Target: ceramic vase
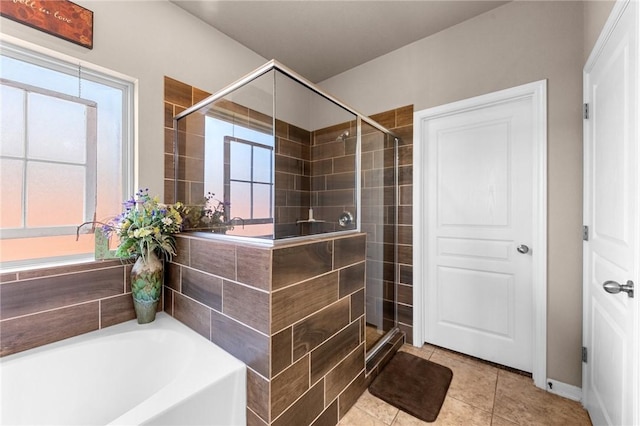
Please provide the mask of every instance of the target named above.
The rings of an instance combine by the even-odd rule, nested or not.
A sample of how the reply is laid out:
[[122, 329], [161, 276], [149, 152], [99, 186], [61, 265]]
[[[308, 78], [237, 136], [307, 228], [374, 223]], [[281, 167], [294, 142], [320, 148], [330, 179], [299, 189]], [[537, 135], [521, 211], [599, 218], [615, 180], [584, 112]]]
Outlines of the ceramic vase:
[[139, 325], [154, 321], [163, 286], [163, 263], [152, 250], [151, 252], [143, 256], [138, 257], [131, 271], [131, 285], [134, 307]]

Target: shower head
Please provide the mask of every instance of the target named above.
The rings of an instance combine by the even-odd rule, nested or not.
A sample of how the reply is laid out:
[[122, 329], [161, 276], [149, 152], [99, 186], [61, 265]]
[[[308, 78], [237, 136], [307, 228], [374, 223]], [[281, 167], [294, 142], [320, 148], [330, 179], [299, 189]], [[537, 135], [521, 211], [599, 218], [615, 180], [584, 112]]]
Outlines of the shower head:
[[349, 136], [349, 130], [345, 131], [335, 139], [337, 140], [335, 141], [340, 142], [345, 142], [347, 137]]

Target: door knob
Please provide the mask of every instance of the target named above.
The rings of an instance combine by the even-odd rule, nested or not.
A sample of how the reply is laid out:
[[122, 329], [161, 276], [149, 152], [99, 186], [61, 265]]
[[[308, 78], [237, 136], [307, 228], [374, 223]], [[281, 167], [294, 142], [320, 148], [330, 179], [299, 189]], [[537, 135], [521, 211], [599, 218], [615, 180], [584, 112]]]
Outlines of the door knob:
[[517, 251], [522, 254], [525, 254], [529, 252], [529, 247], [526, 245], [522, 244], [517, 247]]
[[616, 294], [620, 292], [626, 292], [629, 298], [634, 298], [634, 283], [629, 279], [626, 284], [620, 284], [615, 281], [610, 280], [603, 283], [605, 291], [612, 294]]

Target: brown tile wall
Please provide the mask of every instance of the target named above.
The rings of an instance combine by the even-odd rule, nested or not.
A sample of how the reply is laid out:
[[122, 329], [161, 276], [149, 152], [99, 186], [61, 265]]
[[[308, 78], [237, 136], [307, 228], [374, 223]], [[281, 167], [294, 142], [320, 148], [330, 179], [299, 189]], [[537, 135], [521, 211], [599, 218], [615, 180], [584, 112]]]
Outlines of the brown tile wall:
[[[205, 192], [204, 183], [204, 116], [197, 114], [190, 115], [188, 119], [181, 121], [178, 131], [177, 149], [179, 166], [178, 170], [179, 176], [175, 176], [174, 126], [173, 117], [211, 94], [171, 78], [165, 76], [164, 83], [164, 161], [165, 172], [164, 185], [164, 199], [166, 203], [173, 203], [179, 200], [188, 203], [195, 203], [201, 200]], [[175, 193], [176, 178], [178, 183], [177, 188], [178, 194]]]
[[[285, 424], [308, 425], [315, 421], [336, 425], [339, 414], [352, 404], [353, 381], [364, 373], [364, 289], [365, 234], [355, 234], [338, 238], [311, 241], [291, 246], [261, 247], [226, 243], [184, 234], [178, 236], [181, 255], [168, 264], [165, 291], [166, 311], [247, 364], [247, 424]], [[310, 268], [299, 267], [310, 263]]]
[[[398, 179], [398, 228], [397, 265], [399, 277], [397, 306], [399, 327], [405, 334], [408, 343], [412, 343], [413, 309], [413, 295], [412, 236], [413, 222], [412, 211], [413, 203], [412, 199], [413, 181], [413, 104], [371, 116], [371, 118], [395, 133], [401, 138], [398, 151], [399, 158]], [[389, 250], [393, 250], [393, 244], [389, 244], [392, 230], [389, 226], [393, 217], [392, 207], [385, 201], [390, 199], [389, 191], [393, 190], [393, 174], [388, 172], [389, 165], [392, 160], [388, 154], [389, 146], [382, 152], [376, 149], [372, 159], [373, 163], [372, 170], [377, 172], [372, 178], [382, 180], [385, 191], [383, 197], [389, 210], [385, 217], [385, 225], [376, 229], [373, 235], [373, 228], [365, 229], [368, 233], [368, 241], [374, 240], [379, 245], [382, 241], [382, 247], [378, 246], [376, 250], [386, 259], [390, 256]], [[393, 304], [389, 284], [391, 277], [387, 277], [385, 272], [392, 268], [383, 268], [383, 280], [387, 283], [383, 293], [389, 307], [386, 311], [390, 313]], [[366, 170], [363, 175], [365, 187], [370, 183], [372, 179], [367, 180]], [[383, 170], [381, 178], [378, 170], [381, 166]], [[372, 250], [373, 244], [369, 244], [367, 250]], [[363, 138], [363, 153], [366, 145]], [[366, 162], [363, 154], [363, 169]], [[363, 195], [363, 206], [366, 201]]]
[[129, 280], [131, 265], [124, 264], [119, 261], [98, 261], [90, 263], [0, 274], [0, 356], [8, 355], [109, 326], [135, 318]]
[[311, 133], [308, 131], [277, 119], [276, 124], [275, 193], [276, 197], [275, 226], [275, 232], [276, 238], [301, 235], [297, 221], [308, 217], [308, 210], [310, 203], [310, 183]]
[[[364, 339], [364, 311], [357, 308], [364, 304], [364, 286], [365, 234], [358, 234], [316, 242], [312, 241], [290, 247], [273, 248], [273, 273], [271, 328], [272, 342], [271, 412], [269, 420], [274, 425], [338, 424], [339, 408], [346, 411], [353, 403], [349, 397], [354, 382], [364, 371], [365, 344]], [[314, 266], [308, 270], [299, 266], [309, 263]], [[281, 359], [274, 354], [286, 354]], [[364, 387], [359, 387], [359, 394], [364, 391]]]
[[[305, 226], [314, 228], [305, 233], [332, 232], [342, 230], [338, 225], [338, 219], [342, 212], [347, 211], [357, 217], [355, 184], [357, 129], [356, 122], [352, 121], [317, 130], [312, 133], [311, 160], [311, 205], [314, 209], [314, 218], [327, 221], [323, 223], [317, 223]], [[342, 140], [340, 136], [349, 131], [349, 136]]]

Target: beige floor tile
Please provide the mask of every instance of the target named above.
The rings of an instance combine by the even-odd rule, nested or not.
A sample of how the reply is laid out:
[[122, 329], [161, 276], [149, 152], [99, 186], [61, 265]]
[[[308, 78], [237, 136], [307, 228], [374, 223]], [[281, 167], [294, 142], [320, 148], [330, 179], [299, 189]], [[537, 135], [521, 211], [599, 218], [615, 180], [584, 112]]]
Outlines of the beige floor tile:
[[447, 396], [451, 397], [486, 411], [491, 412], [493, 406], [498, 370], [497, 368], [484, 364], [479, 366], [477, 361], [467, 362], [456, 356], [451, 357], [448, 352], [441, 351], [436, 349], [430, 359], [432, 361], [450, 368], [453, 372], [453, 376], [451, 384], [448, 391]]
[[371, 394], [366, 390], [360, 397], [355, 404], [356, 407], [388, 425], [392, 423], [398, 413], [399, 409], [376, 397]]
[[579, 403], [547, 392], [534, 386], [530, 378], [505, 371], [499, 370], [494, 410], [494, 414], [505, 419], [521, 425], [591, 425], [589, 416]]
[[495, 371], [496, 367], [477, 359], [463, 354], [436, 347], [434, 347], [434, 356], [438, 358], [439, 357], [444, 356], [451, 359], [455, 359], [468, 365], [472, 366], [481, 370], [482, 371]]
[[499, 369], [470, 358], [426, 345], [420, 349], [406, 344], [400, 349], [424, 358], [431, 353], [430, 360], [451, 368], [454, 373], [453, 381], [439, 415], [434, 423], [426, 423], [396, 408], [365, 391], [354, 406], [340, 422], [340, 426], [409, 426], [442, 425], [515, 426], [537, 425], [544, 426], [587, 426], [591, 425], [588, 415], [579, 403], [549, 393], [534, 386], [530, 378]]
[[467, 426], [491, 426], [491, 413], [480, 409], [451, 397], [446, 397], [436, 421], [430, 424], [437, 426], [458, 426], [462, 425]]
[[404, 412], [400, 410], [393, 423], [392, 422], [392, 426], [428, 426], [434, 424], [432, 423], [425, 422]]
[[398, 350], [420, 357], [424, 359], [429, 360], [435, 349], [433, 346], [426, 344], [419, 348], [409, 344], [405, 344]]
[[338, 426], [387, 426], [387, 425], [374, 417], [354, 406], [345, 415], [338, 424]]
[[495, 415], [493, 415], [491, 425], [494, 426], [517, 426], [517, 424], [505, 419]]

